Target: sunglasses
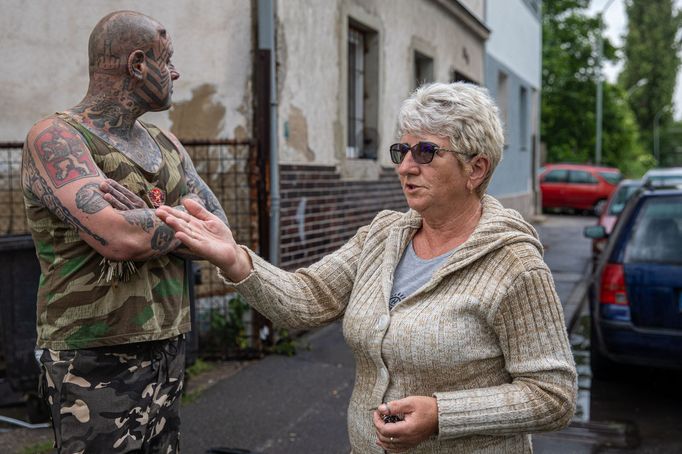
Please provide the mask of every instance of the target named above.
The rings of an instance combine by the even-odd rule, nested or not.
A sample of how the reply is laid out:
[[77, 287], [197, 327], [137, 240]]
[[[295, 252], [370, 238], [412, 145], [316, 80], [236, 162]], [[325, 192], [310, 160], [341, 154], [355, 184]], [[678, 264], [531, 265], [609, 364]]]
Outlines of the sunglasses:
[[432, 142], [419, 142], [413, 146], [406, 143], [397, 143], [390, 146], [389, 148], [392, 162], [399, 165], [404, 159], [408, 152], [411, 151], [414, 161], [419, 164], [427, 164], [431, 162], [438, 151], [450, 152], [472, 157], [476, 153], [469, 153], [443, 148]]

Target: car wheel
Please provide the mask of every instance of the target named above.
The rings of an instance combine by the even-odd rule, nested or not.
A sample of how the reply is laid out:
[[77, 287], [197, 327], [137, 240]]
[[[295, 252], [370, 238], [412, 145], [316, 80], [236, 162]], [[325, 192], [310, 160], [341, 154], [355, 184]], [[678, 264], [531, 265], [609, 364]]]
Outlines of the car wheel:
[[618, 374], [619, 365], [615, 363], [601, 353], [599, 349], [599, 344], [597, 338], [596, 329], [593, 322], [591, 320], [590, 351], [590, 365], [593, 379], [604, 380], [609, 380], [615, 378]]
[[593, 213], [598, 216], [603, 212], [606, 207], [607, 201], [606, 199], [601, 199], [594, 204], [593, 209]]

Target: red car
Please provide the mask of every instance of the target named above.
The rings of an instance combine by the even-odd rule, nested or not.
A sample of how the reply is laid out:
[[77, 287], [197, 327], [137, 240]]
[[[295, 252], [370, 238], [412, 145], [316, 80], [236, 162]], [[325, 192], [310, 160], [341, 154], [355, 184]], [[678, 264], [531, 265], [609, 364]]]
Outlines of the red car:
[[542, 209], [553, 208], [568, 208], [582, 210], [590, 210], [597, 214], [601, 213], [606, 205], [608, 199], [622, 178], [620, 171], [616, 168], [577, 164], [548, 164], [541, 170], [540, 179], [540, 186], [542, 197]]
[[[607, 206], [600, 215], [597, 224], [604, 227], [605, 233], [608, 237], [612, 231], [619, 216], [628, 201], [642, 185], [641, 180], [634, 180], [626, 179], [621, 181], [610, 197]], [[593, 263], [596, 265], [600, 254], [606, 244], [607, 238], [592, 239], [592, 249]]]

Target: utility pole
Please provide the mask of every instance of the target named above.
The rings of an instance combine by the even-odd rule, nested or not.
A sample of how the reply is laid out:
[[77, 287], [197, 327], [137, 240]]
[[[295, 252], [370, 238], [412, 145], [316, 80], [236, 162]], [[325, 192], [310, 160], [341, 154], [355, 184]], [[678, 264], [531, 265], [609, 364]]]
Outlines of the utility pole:
[[598, 44], [597, 67], [596, 115], [596, 128], [595, 151], [595, 164], [598, 165], [601, 163], [602, 147], [602, 127], [603, 105], [602, 71], [603, 43], [603, 37], [602, 33], [603, 23], [603, 16], [607, 9], [610, 7], [614, 0], [608, 0], [608, 1], [599, 14], [599, 27]]

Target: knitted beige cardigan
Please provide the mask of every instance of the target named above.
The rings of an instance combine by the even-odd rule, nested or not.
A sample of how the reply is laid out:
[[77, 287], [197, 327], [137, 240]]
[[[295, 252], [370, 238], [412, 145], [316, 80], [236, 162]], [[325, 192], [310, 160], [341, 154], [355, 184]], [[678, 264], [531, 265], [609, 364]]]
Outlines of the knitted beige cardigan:
[[415, 212], [381, 212], [340, 249], [307, 268], [291, 273], [275, 268], [249, 250], [255, 270], [244, 280], [234, 285], [248, 302], [277, 326], [294, 328], [313, 327], [343, 317], [343, 332], [356, 360], [356, 381], [348, 409], [348, 430], [353, 453], [380, 453], [369, 409], [385, 402], [413, 395], [436, 396], [438, 408], [438, 432], [409, 453], [523, 453], [532, 451], [530, 433], [560, 429], [569, 422], [575, 410], [576, 372], [565, 328], [562, 309], [535, 230], [515, 211], [504, 209], [495, 198], [484, 196], [482, 216], [474, 232], [420, 290], [408, 297], [389, 312], [388, 305], [394, 271], [406, 246], [420, 227], [422, 218]]

